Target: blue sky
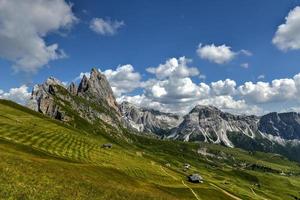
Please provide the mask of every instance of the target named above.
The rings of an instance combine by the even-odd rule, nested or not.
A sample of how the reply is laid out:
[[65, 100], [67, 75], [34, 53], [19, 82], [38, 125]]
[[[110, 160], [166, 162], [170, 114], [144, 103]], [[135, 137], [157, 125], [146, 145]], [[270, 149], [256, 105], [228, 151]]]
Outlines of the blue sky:
[[[63, 0], [56, 0], [51, 11], [56, 12], [55, 7], [62, 7], [65, 11], [60, 13], [61, 17], [69, 17], [67, 21], [59, 21], [58, 25], [49, 26], [47, 30], [40, 31], [43, 27], [34, 21], [25, 21], [34, 27], [34, 29], [47, 46], [58, 44], [57, 51], [63, 50], [64, 54], [57, 53], [56, 57], [37, 64], [28, 70], [24, 65], [15, 67], [18, 59], [24, 54], [11, 55], [6, 49], [12, 44], [5, 42], [0, 49], [0, 89], [8, 94], [10, 88], [16, 88], [25, 84], [29, 86], [43, 82], [48, 76], [54, 76], [63, 81], [69, 82], [75, 79], [80, 73], [89, 71], [91, 67], [97, 67], [102, 71], [110, 69], [114, 70], [118, 67], [129, 63], [140, 76], [138, 83], [143, 85], [121, 93], [118, 97], [126, 100], [135, 101], [127, 97], [135, 95], [146, 95], [147, 99], [142, 104], [156, 107], [158, 103], [160, 109], [167, 111], [179, 106], [176, 104], [172, 105], [168, 102], [175, 98], [181, 105], [184, 100], [173, 94], [165, 88], [167, 95], [162, 94], [163, 100], [151, 93], [154, 85], [149, 86], [149, 79], [156, 79], [160, 81], [165, 81], [171, 77], [160, 80], [157, 73], [150, 73], [145, 69], [163, 64], [169, 59], [184, 57], [191, 60], [187, 67], [196, 67], [199, 72], [195, 75], [184, 76], [180, 78], [188, 78], [196, 85], [203, 82], [210, 86], [212, 82], [228, 79], [233, 80], [237, 87], [248, 81], [254, 83], [261, 81], [268, 83], [275, 79], [292, 78], [300, 72], [300, 48], [288, 46], [280, 48], [278, 44], [271, 43], [280, 25], [286, 23], [286, 16], [299, 5], [300, 1], [276, 0], [266, 0], [262, 1], [246, 0], [242, 1], [238, 0], [220, 1], [216, 0], [202, 1], [193, 0], [171, 1], [157, 1], [135, 0], [128, 1], [106, 0], [90, 0], [86, 1], [74, 0], [67, 2]], [[213, 96], [232, 96], [236, 101], [244, 100], [247, 105], [255, 105], [264, 110], [276, 110], [276, 103], [280, 103], [281, 109], [287, 110], [300, 104], [293, 99], [278, 100], [278, 98], [265, 102], [251, 100], [245, 95], [222, 94]], [[208, 47], [225, 45], [234, 56], [221, 63], [209, 59], [210, 53], [201, 56], [197, 51], [199, 43]], [[0, 14], [0, 22], [18, 23], [22, 20], [17, 17], [6, 17], [21, 8], [23, 13], [32, 13], [30, 6], [14, 7], [14, 0], [10, 5], [3, 5], [2, 9], [6, 10], [6, 16]], [[119, 27], [115, 28], [114, 33], [98, 32], [91, 28], [92, 19], [100, 19], [112, 25], [120, 23]], [[30, 46], [25, 30], [24, 39], [19, 42], [27, 44], [13, 44], [19, 48]], [[293, 25], [291, 35], [300, 30], [297, 25]], [[284, 35], [290, 39], [296, 44], [298, 38]], [[46, 19], [44, 24], [52, 24], [52, 20]], [[0, 41], [7, 41], [0, 33]], [[32, 0], [26, 0], [25, 4], [31, 5]], [[36, 6], [44, 7], [43, 0]], [[192, 101], [193, 105], [199, 103], [199, 99]], [[181, 111], [185, 111], [190, 107], [184, 106]], [[212, 103], [217, 100], [211, 99], [207, 101]], [[235, 111], [234, 106], [226, 106]], [[33, 53], [25, 56], [31, 56], [36, 55]], [[288, 101], [288, 106], [282, 105]], [[19, 28], [16, 32], [23, 32]], [[0, 26], [0, 31], [5, 28]], [[32, 35], [32, 30], [27, 32]]]

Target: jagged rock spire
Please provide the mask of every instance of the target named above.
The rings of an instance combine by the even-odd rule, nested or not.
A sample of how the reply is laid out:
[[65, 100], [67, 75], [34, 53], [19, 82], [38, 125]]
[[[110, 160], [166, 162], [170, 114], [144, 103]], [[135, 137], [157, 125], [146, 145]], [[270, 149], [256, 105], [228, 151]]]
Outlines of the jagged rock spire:
[[77, 95], [77, 91], [78, 89], [75, 83], [73, 82], [69, 85], [68, 90], [72, 95]]
[[119, 110], [118, 105], [115, 98], [112, 90], [108, 81], [105, 76], [105, 75], [101, 74], [96, 68], [92, 68], [90, 75], [90, 79], [84, 75], [79, 85], [78, 90], [78, 95], [87, 98], [92, 101], [105, 101], [109, 106], [113, 108], [119, 113]]

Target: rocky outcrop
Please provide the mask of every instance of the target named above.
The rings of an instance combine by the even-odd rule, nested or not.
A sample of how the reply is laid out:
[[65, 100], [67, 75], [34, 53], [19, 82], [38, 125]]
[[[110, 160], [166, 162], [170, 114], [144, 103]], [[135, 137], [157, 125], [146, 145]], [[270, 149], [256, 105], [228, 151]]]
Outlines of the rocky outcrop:
[[75, 83], [71, 83], [67, 88], [58, 80], [52, 77], [48, 78], [45, 83], [34, 86], [31, 99], [34, 104], [31, 103], [31, 107], [35, 110], [51, 117], [63, 121], [71, 121], [75, 116], [73, 115], [78, 115], [84, 119], [92, 123], [98, 122], [100, 120], [118, 128], [121, 123], [121, 114], [120, 112], [111, 88], [106, 78], [97, 69], [92, 69], [90, 76], [90, 78], [84, 76], [80, 82], [78, 88]]
[[119, 113], [119, 110], [118, 105], [115, 98], [112, 90], [107, 79], [106, 79], [105, 75], [101, 74], [97, 69], [93, 68], [90, 74], [90, 78], [88, 78], [84, 75], [80, 83], [78, 88], [77, 95], [87, 99], [88, 100], [95, 103], [100, 102], [104, 102], [107, 104], [117, 112]]
[[229, 113], [223, 112], [215, 107], [211, 106], [202, 106], [198, 105], [193, 109], [185, 116], [183, 121], [177, 128], [172, 131], [171, 135], [168, 136], [168, 138], [181, 140], [186, 141], [202, 141], [214, 143], [221, 143], [227, 146], [232, 147], [234, 146], [227, 136], [228, 132], [247, 135], [249, 137], [254, 138], [256, 135], [258, 129], [257, 125], [259, 118], [255, 116], [233, 115]]
[[77, 95], [78, 88], [76, 84], [73, 82], [68, 86], [68, 92], [73, 95]]
[[52, 118], [57, 119], [63, 121], [69, 121], [69, 118], [65, 113], [55, 102], [55, 100], [53, 96], [56, 95], [56, 86], [64, 87], [62, 83], [58, 80], [53, 77], [49, 77], [45, 82], [45, 83], [39, 85], [35, 85], [32, 92], [32, 96], [31, 98], [33, 103], [31, 104], [31, 108], [37, 111], [47, 115], [51, 117]]
[[128, 102], [124, 102], [119, 106], [123, 117], [127, 124], [127, 127], [130, 127], [136, 130], [136, 131], [143, 132], [153, 133], [157, 135], [162, 136], [166, 134], [172, 129], [178, 126], [182, 120], [182, 117], [174, 114], [166, 113], [161, 112], [150, 109], [144, 108], [139, 108]]

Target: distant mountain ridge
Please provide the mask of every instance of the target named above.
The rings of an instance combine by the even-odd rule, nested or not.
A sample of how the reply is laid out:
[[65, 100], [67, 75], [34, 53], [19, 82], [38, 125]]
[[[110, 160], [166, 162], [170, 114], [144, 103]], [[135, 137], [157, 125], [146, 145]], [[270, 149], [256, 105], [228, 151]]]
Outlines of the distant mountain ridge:
[[122, 102], [119, 107], [123, 117], [124, 117], [125, 122], [126, 120], [128, 126], [140, 132], [154, 133], [155, 134], [159, 136], [163, 136], [176, 127], [181, 123], [183, 119], [181, 116], [174, 114], [166, 113], [146, 108], [139, 108], [128, 102]]
[[[227, 133], [235, 133], [242, 134], [250, 138], [254, 139], [257, 137], [261, 137], [276, 141], [280, 139], [285, 140], [300, 140], [300, 114], [295, 112], [283, 113], [271, 113], [261, 116], [261, 117], [253, 115], [236, 115], [222, 111], [214, 106], [209, 106], [197, 105], [187, 114], [182, 117], [181, 116], [169, 113], [161, 113], [161, 112], [145, 108], [139, 108], [127, 102], [123, 102], [121, 105], [122, 116], [136, 123], [131, 123], [133, 127], [139, 126], [140, 127], [148, 127], [150, 122], [142, 119], [146, 119], [145, 115], [150, 112], [153, 118], [163, 115], [169, 117], [169, 120], [165, 120], [165, 123], [175, 118], [174, 122], [168, 126], [161, 126], [157, 123], [151, 122], [151, 128], [146, 129], [146, 130], [156, 134], [161, 134], [156, 132], [156, 130], [163, 131], [169, 139], [174, 139], [186, 141], [204, 141], [214, 143], [220, 143], [230, 147], [234, 146], [227, 136]], [[139, 131], [143, 133], [144, 129], [137, 129]]]

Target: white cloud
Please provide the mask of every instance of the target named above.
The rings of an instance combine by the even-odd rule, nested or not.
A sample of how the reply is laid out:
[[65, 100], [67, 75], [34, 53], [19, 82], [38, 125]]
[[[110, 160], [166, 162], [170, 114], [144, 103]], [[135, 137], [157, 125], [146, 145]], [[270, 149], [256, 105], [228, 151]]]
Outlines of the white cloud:
[[257, 79], [265, 79], [265, 75], [262, 74], [258, 76]]
[[299, 98], [300, 91], [299, 78], [300, 74], [298, 74], [292, 79], [276, 79], [271, 82], [272, 83], [264, 82], [256, 82], [258, 83], [247, 82], [242, 85], [238, 87], [240, 97], [245, 99], [247, 101], [253, 103], [263, 103], [284, 102], [291, 101], [300, 99]]
[[169, 59], [164, 63], [156, 67], [148, 68], [147, 71], [155, 75], [157, 79], [151, 79], [143, 83], [143, 87], [145, 92], [145, 96], [153, 101], [164, 104], [180, 104], [189, 102], [194, 101], [200, 96], [204, 94], [202, 89], [198, 85], [194, 83], [190, 77], [195, 76], [200, 74], [197, 68], [188, 66], [189, 63], [191, 63], [191, 60], [184, 57], [177, 58], [173, 58]]
[[285, 23], [280, 25], [277, 30], [274, 36], [272, 41], [274, 45], [276, 45], [279, 49], [284, 51], [291, 50], [295, 50], [300, 49], [300, 7], [298, 6], [294, 8], [294, 9], [290, 11], [288, 15], [285, 19]]
[[151, 80], [146, 82], [144, 86], [145, 91], [145, 95], [149, 98], [151, 98], [157, 101], [165, 103], [170, 102], [187, 102], [199, 97], [201, 95], [200, 93], [200, 89], [195, 83], [194, 84], [190, 78], [186, 77], [187, 78], [171, 78], [163, 80]]
[[211, 84], [211, 88], [213, 93], [218, 96], [223, 95], [233, 95], [235, 94], [236, 82], [234, 80], [226, 79], [225, 81], [221, 80], [220, 80], [216, 82], [212, 82]]
[[252, 56], [252, 54], [250, 51], [246, 50], [243, 49], [237, 52], [232, 51], [230, 46], [225, 45], [225, 44], [218, 46], [217, 46], [214, 44], [208, 45], [204, 45], [204, 46], [200, 43], [197, 50], [196, 51], [199, 57], [203, 59], [205, 59], [211, 62], [218, 64], [224, 64], [229, 62], [234, 59], [234, 58], [240, 54], [243, 54], [247, 56]]
[[199, 77], [200, 80], [205, 80], [206, 79], [206, 75], [202, 74], [200, 74]]
[[218, 64], [223, 64], [228, 62], [232, 60], [236, 55], [236, 53], [231, 50], [231, 47], [227, 46], [224, 44], [220, 46], [215, 46], [214, 44], [201, 46], [203, 45], [201, 44], [199, 44], [197, 51], [197, 52], [200, 57], [200, 58], [205, 59]]
[[17, 0], [0, 0], [0, 57], [13, 62], [13, 66], [16, 71], [21, 71], [34, 73], [43, 66], [47, 64], [52, 60], [60, 59], [66, 56], [63, 50], [59, 49], [58, 44], [46, 44], [44, 37], [51, 33], [68, 28], [77, 20], [72, 12], [70, 3], [69, 5], [63, 0], [55, 0], [51, 1], [45, 0], [25, 0], [21, 1]]
[[249, 63], [242, 63], [240, 66], [243, 68], [248, 69], [249, 67]]
[[254, 106], [252, 105], [247, 104], [245, 100], [235, 100], [232, 96], [226, 95], [224, 96], [216, 96], [204, 99], [197, 102], [197, 104], [204, 105], [212, 105], [218, 108], [231, 113], [242, 114], [260, 114], [263, 112], [262, 109], [255, 105]]
[[152, 67], [145, 69], [150, 73], [155, 74], [158, 79], [162, 79], [170, 77], [185, 78], [185, 77], [194, 76], [198, 75], [199, 73], [198, 69], [194, 67], [190, 67], [187, 65], [193, 61], [184, 57], [179, 57], [181, 58], [173, 58], [169, 59], [163, 64], [161, 64], [157, 67]]
[[4, 99], [11, 100], [20, 104], [25, 105], [26, 105], [30, 98], [31, 94], [28, 90], [30, 89], [25, 85], [20, 86], [22, 87], [16, 88], [12, 88], [8, 91], [10, 92], [5, 92], [2, 90], [0, 90], [0, 99]]
[[109, 69], [102, 72], [107, 78], [116, 96], [119, 96], [125, 93], [133, 92], [136, 88], [141, 87], [141, 75], [137, 72], [135, 72], [133, 66], [129, 64], [126, 65], [118, 66], [116, 70]]
[[234, 80], [228, 79], [216, 81], [209, 84], [201, 83], [198, 85], [194, 83], [190, 77], [179, 78], [170, 77], [166, 77], [163, 79], [151, 79], [146, 81], [142, 86], [144, 89], [144, 93], [131, 97], [126, 94], [119, 97], [118, 100], [120, 102], [124, 100], [137, 104], [139, 106], [149, 107], [160, 110], [165, 112], [169, 112], [185, 114], [193, 107], [198, 104], [215, 106], [225, 111], [240, 114], [255, 114], [260, 115], [270, 111], [282, 111], [282, 106], [278, 107], [278, 102], [288, 108], [297, 107], [293, 105], [300, 105], [300, 73], [291, 78], [281, 79], [276, 79], [270, 82], [259, 82], [255, 83], [251, 82], [246, 82], [238, 86]]
[[102, 18], [93, 18], [90, 23], [90, 29], [97, 33], [98, 34], [109, 36], [115, 35], [120, 28], [125, 25], [124, 21], [120, 21], [114, 20], [116, 21], [106, 20]]
[[233, 97], [236, 92], [236, 82], [229, 79], [214, 82], [209, 85], [202, 83], [198, 85], [192, 81], [191, 76], [195, 76], [199, 73], [198, 70], [190, 70], [191, 68], [187, 66], [186, 58], [183, 57], [179, 59], [174, 58], [167, 60], [164, 64], [160, 64], [158, 67], [146, 69], [149, 72], [155, 74], [157, 79], [149, 79], [142, 84], [144, 91], [142, 94], [133, 96], [123, 95], [118, 98], [118, 102], [127, 101], [143, 107], [148, 107], [166, 112], [170, 112], [184, 114], [188, 112], [193, 107], [198, 104], [209, 105], [213, 105], [224, 110], [233, 111], [239, 113], [244, 113], [248, 110], [254, 112], [259, 112], [257, 108], [252, 106], [251, 109], [244, 100], [237, 100]]

